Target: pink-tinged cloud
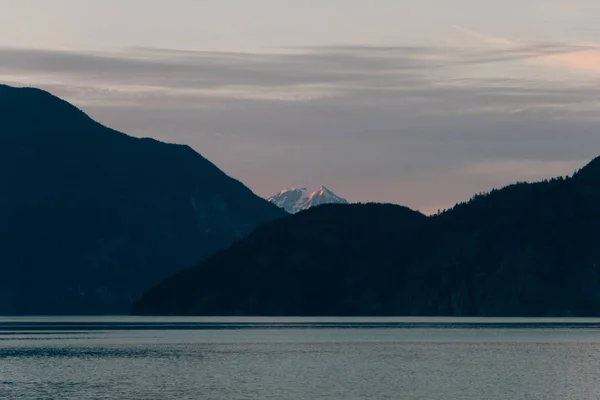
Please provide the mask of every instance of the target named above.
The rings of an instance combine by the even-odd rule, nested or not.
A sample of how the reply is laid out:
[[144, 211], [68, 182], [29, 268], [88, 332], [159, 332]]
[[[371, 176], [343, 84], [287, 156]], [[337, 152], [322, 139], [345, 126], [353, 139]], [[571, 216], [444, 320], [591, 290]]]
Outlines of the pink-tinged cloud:
[[504, 38], [496, 37], [480, 33], [460, 26], [454, 25], [453, 28], [467, 35], [481, 40], [485, 42], [493, 45], [505, 47], [507, 48], [518, 47], [517, 43]]
[[531, 57], [522, 59], [525, 62], [532, 60], [541, 61], [550, 65], [564, 67], [574, 70], [582, 70], [600, 73], [600, 46], [593, 44], [572, 45], [566, 46], [563, 52], [558, 54], [546, 54], [542, 52], [538, 55], [534, 54], [535, 44], [519, 42], [500, 37], [483, 34], [463, 27], [455, 26], [456, 29], [463, 33], [504, 51], [509, 50], [531, 53]]
[[600, 73], [600, 50], [592, 49], [594, 50], [589, 50], [575, 53], [563, 54], [544, 57], [543, 60], [573, 69], [589, 71]]

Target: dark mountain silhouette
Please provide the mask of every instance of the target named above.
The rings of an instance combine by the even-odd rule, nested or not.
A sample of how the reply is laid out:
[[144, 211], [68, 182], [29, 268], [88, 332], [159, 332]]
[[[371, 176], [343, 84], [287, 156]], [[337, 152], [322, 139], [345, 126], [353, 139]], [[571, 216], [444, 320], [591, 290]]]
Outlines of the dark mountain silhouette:
[[102, 126], [73, 106], [41, 90], [0, 86], [0, 314], [99, 314], [128, 312], [133, 302], [148, 288], [179, 270], [197, 263], [218, 249], [225, 247], [247, 234], [259, 224], [283, 216], [281, 210], [258, 197], [236, 180], [230, 178], [188, 146], [167, 144], [151, 139], [137, 139]]
[[133, 308], [135, 314], [222, 315], [387, 315], [458, 316], [600, 316], [600, 159], [596, 159], [573, 176], [535, 183], [519, 183], [474, 198], [438, 215], [427, 217], [398, 206], [370, 205], [325, 205], [264, 225], [242, 241], [212, 257], [197, 267], [180, 273], [149, 291]]
[[238, 314], [278, 315], [336, 315], [355, 314], [355, 307], [370, 307], [380, 295], [378, 288], [388, 279], [380, 274], [398, 249], [389, 247], [390, 242], [400, 246], [411, 241], [415, 231], [420, 230], [427, 217], [402, 206], [373, 204], [365, 205], [345, 205], [329, 204], [315, 207], [259, 228], [246, 239], [219, 253], [197, 268], [180, 273], [152, 290], [136, 306], [135, 313], [223, 315]]

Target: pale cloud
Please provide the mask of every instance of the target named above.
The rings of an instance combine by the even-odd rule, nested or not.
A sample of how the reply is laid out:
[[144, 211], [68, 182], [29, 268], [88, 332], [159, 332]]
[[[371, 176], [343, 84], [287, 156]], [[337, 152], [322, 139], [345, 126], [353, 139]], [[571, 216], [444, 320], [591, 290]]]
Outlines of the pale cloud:
[[551, 81], [524, 79], [506, 76], [503, 69], [492, 75], [486, 75], [489, 66], [508, 65], [528, 60], [570, 57], [580, 53], [581, 47], [560, 44], [522, 45], [495, 41], [503, 45], [492, 50], [484, 48], [406, 46], [396, 47], [356, 46], [335, 46], [299, 49], [286, 53], [246, 53], [183, 51], [141, 48], [112, 53], [51, 51], [47, 50], [0, 48], [0, 78], [6, 82], [53, 87], [77, 103], [113, 106], [132, 104], [192, 108], [246, 101], [312, 102], [333, 99], [340, 104], [384, 102], [390, 105], [415, 105], [425, 110], [424, 103], [448, 102], [449, 109], [437, 107], [427, 112], [443, 113], [447, 112], [470, 113], [480, 110], [501, 110], [503, 106], [510, 106], [509, 113], [517, 107], [572, 107], [573, 98], [561, 99], [562, 94], [583, 96], [578, 102], [590, 102], [586, 86], [574, 83], [560, 84]]
[[467, 35], [481, 40], [487, 43], [495, 45], [506, 48], [518, 49], [519, 47], [517, 43], [504, 38], [496, 37], [480, 33], [470, 29], [465, 28], [460, 26], [454, 25], [453, 28]]
[[541, 60], [556, 64], [572, 69], [588, 71], [600, 74], [600, 49], [594, 48], [595, 49], [586, 50], [576, 53], [555, 55], [542, 58]]
[[[494, 36], [479, 33], [472, 30], [457, 26], [455, 28], [469, 36], [479, 39], [483, 42], [495, 47], [500, 52], [512, 51], [518, 54], [531, 54], [525, 61], [536, 62], [541, 62], [549, 65], [558, 66], [573, 70], [580, 70], [592, 72], [600, 74], [600, 46], [596, 44], [585, 43], [581, 44], [551, 44], [549, 45], [559, 46], [563, 45], [567, 51], [563, 51], [556, 54], [545, 54], [537, 52], [531, 53], [531, 48], [538, 48], [542, 46], [548, 46], [548, 44], [529, 44]], [[570, 5], [575, 7], [576, 5]]]

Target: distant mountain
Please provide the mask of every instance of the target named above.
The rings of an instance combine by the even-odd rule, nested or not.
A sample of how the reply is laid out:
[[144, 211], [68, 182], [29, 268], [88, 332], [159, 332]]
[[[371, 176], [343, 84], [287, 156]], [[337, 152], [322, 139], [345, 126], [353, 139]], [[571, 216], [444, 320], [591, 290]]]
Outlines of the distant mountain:
[[267, 199], [268, 201], [285, 210], [286, 212], [294, 214], [302, 210], [302, 206], [307, 202], [309, 198], [311, 193], [305, 188], [291, 188], [289, 189], [285, 189]]
[[305, 188], [298, 189], [298, 188], [285, 189], [267, 199], [270, 202], [290, 213], [296, 213], [300, 211], [305, 210], [318, 205], [327, 204], [348, 204], [347, 200], [336, 195], [324, 186], [321, 186], [319, 189], [311, 193]]
[[371, 315], [448, 316], [600, 316], [600, 162], [598, 158], [569, 178], [559, 178], [536, 183], [518, 183], [474, 198], [438, 215], [427, 217], [399, 206], [381, 205], [328, 205], [312, 209], [262, 226], [246, 238], [194, 268], [180, 273], [149, 291], [134, 307], [133, 313], [140, 314], [194, 315]]
[[239, 182], [229, 177], [188, 146], [167, 144], [151, 139], [137, 139], [102, 126], [73, 106], [41, 90], [0, 86], [0, 314], [115, 314], [127, 312], [134, 301], [146, 290], [177, 271], [195, 264], [246, 235], [259, 225], [285, 215], [281, 210], [255, 195]]

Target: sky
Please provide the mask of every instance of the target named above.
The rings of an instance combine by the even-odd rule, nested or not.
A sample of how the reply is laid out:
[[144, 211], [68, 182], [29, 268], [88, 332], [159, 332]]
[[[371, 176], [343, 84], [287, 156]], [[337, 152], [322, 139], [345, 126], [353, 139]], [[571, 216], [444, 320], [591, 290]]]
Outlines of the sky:
[[264, 198], [287, 187], [317, 188], [321, 184], [353, 202], [392, 202], [430, 213], [469, 199], [473, 195], [515, 182], [569, 175], [600, 154], [600, 7], [598, 0], [507, 0], [494, 2], [477, 0], [202, 0], [0, 0], [0, 83], [43, 88], [77, 105], [99, 122], [132, 135], [187, 144]]

